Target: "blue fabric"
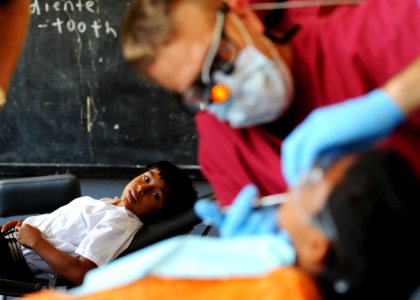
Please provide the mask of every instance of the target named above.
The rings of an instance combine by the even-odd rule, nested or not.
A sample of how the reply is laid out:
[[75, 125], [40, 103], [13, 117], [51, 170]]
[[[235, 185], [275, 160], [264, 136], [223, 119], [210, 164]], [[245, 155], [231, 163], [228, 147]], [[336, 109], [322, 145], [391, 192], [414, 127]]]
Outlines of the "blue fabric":
[[190, 235], [172, 238], [153, 245], [119, 259], [103, 267], [88, 272], [82, 285], [70, 291], [71, 295], [81, 295], [105, 289], [126, 285], [147, 275], [153, 275], [174, 278], [182, 278], [209, 279], [239, 277], [250, 277], [261, 276], [279, 267], [293, 264], [295, 260], [295, 252], [290, 243], [278, 235], [266, 235], [225, 239], [214, 237], [203, 237]]

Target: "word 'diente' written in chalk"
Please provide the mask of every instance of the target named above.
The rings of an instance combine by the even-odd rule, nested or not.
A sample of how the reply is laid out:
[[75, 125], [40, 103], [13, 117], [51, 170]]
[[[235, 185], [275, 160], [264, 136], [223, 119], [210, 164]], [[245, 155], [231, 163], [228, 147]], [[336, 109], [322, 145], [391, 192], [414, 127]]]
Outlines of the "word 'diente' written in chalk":
[[[104, 36], [110, 36], [117, 39], [117, 32], [108, 20], [104, 20], [99, 17], [97, 3], [94, 1], [74, 0], [72, 1], [68, 0], [64, 1], [55, 0], [50, 2], [37, 0], [32, 0], [30, 6], [31, 14], [39, 20], [36, 26], [41, 29], [54, 29], [60, 35], [66, 32], [76, 32], [83, 34], [90, 32], [97, 38]], [[88, 21], [83, 20], [81, 21], [72, 17], [79, 15], [86, 14], [92, 15], [92, 20]], [[65, 17], [61, 17], [63, 12]]]

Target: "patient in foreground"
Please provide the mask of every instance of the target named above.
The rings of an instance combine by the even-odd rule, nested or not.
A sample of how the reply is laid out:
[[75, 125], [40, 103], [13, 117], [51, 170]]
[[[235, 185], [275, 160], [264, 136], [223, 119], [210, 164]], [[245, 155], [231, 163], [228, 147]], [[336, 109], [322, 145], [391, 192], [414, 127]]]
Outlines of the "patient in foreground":
[[177, 214], [191, 207], [196, 199], [197, 195], [192, 183], [186, 174], [176, 166], [166, 161], [160, 161], [147, 166], [145, 171], [128, 183], [124, 189], [120, 197], [108, 198], [97, 200], [87, 196], [77, 198], [68, 204], [59, 208], [52, 213], [29, 217], [24, 220], [17, 220], [9, 221], [1, 227], [0, 248], [0, 277], [14, 279], [29, 279], [34, 277], [42, 279], [48, 278], [48, 274], [55, 272], [73, 284], [81, 284], [86, 272], [96, 267], [104, 265], [114, 259], [128, 247], [136, 232], [145, 224], [153, 223]]
[[304, 180], [291, 195], [291, 200], [282, 206], [279, 211], [279, 222], [283, 229], [287, 230], [297, 253], [297, 265], [319, 279], [325, 299], [408, 299], [414, 292], [420, 282], [420, 247], [415, 238], [420, 227], [420, 203], [419, 199], [420, 183], [410, 164], [394, 151], [370, 151], [359, 155], [347, 155], [331, 163], [320, 164], [307, 173]]

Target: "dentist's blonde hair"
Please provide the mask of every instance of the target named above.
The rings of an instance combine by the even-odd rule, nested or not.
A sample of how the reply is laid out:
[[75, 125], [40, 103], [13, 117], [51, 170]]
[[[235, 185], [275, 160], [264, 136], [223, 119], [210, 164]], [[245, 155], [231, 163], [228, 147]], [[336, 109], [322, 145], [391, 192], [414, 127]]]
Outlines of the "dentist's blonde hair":
[[216, 12], [222, 0], [134, 0], [129, 7], [127, 11], [123, 26], [122, 41], [123, 56], [135, 69], [139, 73], [147, 76], [146, 69], [156, 57], [157, 48], [169, 42], [176, 33], [176, 22], [172, 14], [173, 7], [179, 3], [186, 2], [196, 5], [209, 13]]

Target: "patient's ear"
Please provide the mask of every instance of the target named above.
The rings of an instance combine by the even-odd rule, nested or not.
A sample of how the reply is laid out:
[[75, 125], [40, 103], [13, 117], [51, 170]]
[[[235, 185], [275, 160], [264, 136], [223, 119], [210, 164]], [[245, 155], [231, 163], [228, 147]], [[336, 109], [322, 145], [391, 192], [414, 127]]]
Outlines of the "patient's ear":
[[318, 230], [314, 230], [312, 234], [307, 236], [300, 246], [298, 250], [298, 265], [302, 267], [309, 272], [314, 274], [318, 273], [323, 269], [325, 260], [329, 251], [331, 245], [329, 240]]
[[261, 20], [255, 12], [253, 11], [248, 2], [248, 0], [227, 0], [228, 5], [229, 3], [230, 11], [231, 11], [235, 13], [243, 22], [249, 26], [252, 26], [258, 33], [263, 34], [265, 29], [264, 25]]

